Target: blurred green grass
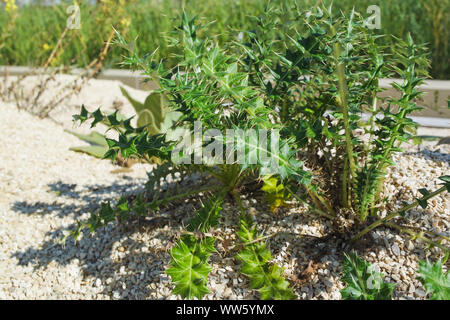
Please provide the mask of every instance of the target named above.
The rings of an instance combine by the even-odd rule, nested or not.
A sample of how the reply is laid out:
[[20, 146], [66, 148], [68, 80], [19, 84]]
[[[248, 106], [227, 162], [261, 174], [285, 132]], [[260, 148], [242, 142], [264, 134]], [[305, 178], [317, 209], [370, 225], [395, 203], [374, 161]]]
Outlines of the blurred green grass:
[[[135, 3], [125, 5], [121, 8], [124, 12], [122, 18], [129, 19], [129, 26], [123, 23], [117, 28], [128, 39], [133, 39], [138, 36], [138, 44], [141, 53], [153, 52], [157, 47], [159, 58], [169, 58], [170, 49], [166, 41], [161, 35], [174, 29], [179, 23], [178, 19], [183, 5], [190, 14], [196, 14], [206, 22], [215, 21], [207, 30], [212, 35], [216, 35], [219, 42], [234, 37], [242, 30], [252, 29], [251, 15], [258, 15], [263, 11], [266, 0], [136, 0]], [[431, 53], [431, 76], [437, 79], [449, 79], [450, 74], [449, 55], [449, 24], [450, 0], [342, 0], [333, 2], [334, 9], [349, 13], [353, 7], [367, 17], [371, 15], [366, 12], [368, 5], [379, 5], [381, 12], [381, 29], [372, 31], [381, 34], [390, 34], [403, 38], [410, 31], [415, 41], [427, 43]], [[11, 19], [4, 9], [0, 9], [0, 53], [0, 65], [40, 65], [47, 59], [52, 47], [57, 43], [59, 36], [65, 27], [68, 16], [66, 9], [70, 2], [54, 6], [22, 6], [12, 27], [6, 28]], [[56, 65], [70, 65], [85, 66], [97, 56], [102, 47], [112, 25], [115, 21], [115, 8], [105, 13], [105, 8], [100, 5], [93, 6], [84, 1], [81, 5], [81, 30], [69, 30], [63, 48], [51, 64]], [[117, 68], [123, 53], [122, 49], [113, 47], [105, 62], [106, 67]], [[316, 4], [318, 0], [296, 0], [301, 8], [310, 8]], [[294, 0], [271, 0], [274, 4], [287, 5]], [[381, 42], [389, 46], [395, 40], [386, 36]], [[324, 0], [325, 5], [332, 1]]]

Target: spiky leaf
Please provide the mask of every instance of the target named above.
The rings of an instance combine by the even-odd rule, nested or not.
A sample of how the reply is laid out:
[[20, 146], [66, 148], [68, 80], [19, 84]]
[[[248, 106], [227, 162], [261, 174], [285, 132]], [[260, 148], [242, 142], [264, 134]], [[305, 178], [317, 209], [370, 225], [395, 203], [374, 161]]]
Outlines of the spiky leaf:
[[385, 283], [382, 279], [383, 275], [375, 270], [373, 265], [372, 265], [352, 252], [349, 254], [344, 254], [345, 257], [343, 271], [344, 274], [341, 280], [345, 283], [346, 287], [341, 290], [342, 299], [347, 300], [390, 300], [392, 297], [392, 293], [396, 285], [389, 283]]
[[267, 299], [288, 300], [296, 298], [288, 283], [282, 276], [282, 269], [275, 264], [271, 264], [272, 256], [264, 242], [258, 240], [258, 236], [256, 228], [250, 217], [241, 215], [240, 228], [238, 235], [243, 244], [243, 248], [238, 255], [238, 259], [242, 262], [241, 272], [248, 276], [250, 280], [250, 285], [253, 289], [257, 289], [261, 295], [261, 299]]
[[380, 180], [382, 173], [374, 167], [363, 166], [357, 173], [356, 179], [355, 198], [356, 205], [358, 216], [361, 221], [365, 221], [368, 215], [368, 213], [376, 198], [377, 192], [377, 185]]
[[266, 199], [270, 205], [271, 212], [275, 212], [276, 209], [281, 206], [287, 206], [286, 200], [289, 200], [290, 196], [286, 191], [283, 184], [279, 183], [277, 178], [268, 176], [263, 177], [264, 184], [261, 190], [265, 192]]
[[[183, 235], [176, 245], [171, 251], [171, 267], [165, 271], [172, 279], [175, 285], [174, 293], [181, 295], [181, 297], [191, 299], [194, 297], [201, 298], [210, 291], [206, 287], [208, 273], [212, 270], [207, 261], [211, 253], [215, 252], [214, 244], [215, 239], [209, 236], [205, 237], [197, 237], [189, 234]], [[220, 217], [221, 205], [223, 199], [220, 197], [213, 197], [206, 202], [201, 209], [197, 210], [196, 215], [189, 222], [187, 229], [192, 232], [205, 232], [217, 225]]]
[[223, 199], [214, 197], [207, 200], [206, 204], [200, 209], [196, 211], [196, 215], [191, 219], [187, 228], [188, 231], [196, 231], [207, 232], [211, 228], [217, 226], [220, 218], [220, 213], [222, 209], [221, 204]]
[[449, 193], [450, 191], [450, 176], [446, 175], [447, 176], [443, 176], [439, 177], [440, 180], [444, 182], [445, 183], [442, 183], [446, 188]]
[[427, 293], [431, 294], [431, 300], [450, 300], [450, 279], [449, 272], [444, 274], [442, 270], [442, 264], [440, 260], [439, 260], [434, 264], [428, 261], [419, 261], [418, 279], [421, 281], [425, 288]]
[[215, 239], [211, 237], [207, 237], [204, 239], [197, 239], [189, 235], [185, 235], [171, 251], [171, 267], [165, 271], [172, 279], [176, 286], [173, 292], [180, 295], [184, 298], [192, 299], [193, 297], [201, 298], [210, 291], [206, 286], [208, 274], [213, 268], [206, 262], [214, 248]]

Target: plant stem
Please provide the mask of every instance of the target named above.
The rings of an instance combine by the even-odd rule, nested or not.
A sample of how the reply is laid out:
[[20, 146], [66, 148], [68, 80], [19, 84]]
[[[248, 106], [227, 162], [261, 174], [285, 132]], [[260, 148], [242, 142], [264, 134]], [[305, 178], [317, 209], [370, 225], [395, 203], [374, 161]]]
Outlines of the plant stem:
[[190, 196], [194, 194], [200, 193], [203, 192], [220, 190], [223, 187], [220, 185], [216, 186], [208, 186], [192, 190], [179, 194], [177, 194], [173, 196], [161, 199], [157, 199], [151, 202], [158, 202], [162, 204], [179, 199]]
[[342, 204], [344, 207], [348, 207], [349, 202], [348, 195], [348, 170], [349, 172], [348, 163], [348, 158], [345, 157], [344, 160], [344, 169], [342, 175], [342, 187], [341, 200]]
[[[399, 210], [386, 216], [386, 217], [378, 220], [374, 222], [370, 225], [364, 229], [354, 237], [352, 238], [352, 242], [356, 241], [368, 232], [381, 225], [413, 208], [419, 205], [419, 200], [417, 200], [412, 203], [405, 206]], [[426, 201], [431, 198], [445, 191], [446, 187], [444, 186], [427, 195], [423, 196], [420, 200], [421, 201]]]
[[[397, 124], [392, 131], [390, 141], [389, 139], [388, 146], [383, 153], [382, 158], [383, 160], [376, 164], [377, 169], [384, 174], [388, 166], [388, 164], [386, 161], [391, 154], [391, 150], [394, 146], [394, 145], [397, 140], [398, 131], [401, 125], [402, 124]], [[383, 184], [385, 180], [385, 176], [383, 175], [378, 181], [376, 187], [376, 191], [375, 202], [378, 202], [379, 200]], [[399, 117], [404, 118], [406, 114], [404, 110], [401, 110]]]
[[335, 215], [335, 212], [329, 203], [328, 203], [326, 199], [325, 199], [320, 195], [316, 192], [307, 187], [306, 188], [310, 195], [315, 197], [326, 209], [334, 215]]
[[[348, 99], [347, 100], [348, 90], [347, 85], [345, 77], [345, 67], [344, 62], [340, 61], [341, 57], [341, 49], [339, 43], [335, 41], [334, 46], [334, 55], [337, 62], [338, 89], [339, 95], [339, 102], [342, 109], [344, 127], [345, 131], [346, 149], [348, 162], [346, 162], [344, 172], [347, 176], [343, 178], [342, 184], [343, 183], [342, 189], [347, 195], [344, 200], [344, 207], [349, 207], [350, 203], [348, 199], [348, 189], [349, 187], [348, 182], [352, 180], [348, 176], [355, 177], [355, 166], [353, 154], [353, 150], [351, 136], [351, 132], [349, 124], [349, 120]], [[333, 26], [331, 28], [332, 33], [337, 34]]]
[[245, 209], [242, 203], [242, 201], [240, 197], [238, 192], [236, 191], [232, 191], [231, 193], [234, 199], [238, 205], [241, 215], [245, 215], [246, 214]]
[[438, 237], [448, 241], [450, 241], [450, 237], [444, 235], [439, 233], [425, 230], [421, 230], [419, 227], [411, 226], [400, 226], [406, 228], [413, 230], [415, 230], [419, 232], [424, 232], [422, 233], [427, 234], [434, 237]]
[[[369, 142], [367, 145], [367, 146], [371, 146], [373, 141], [373, 134], [375, 126], [375, 115], [377, 111], [377, 98], [376, 93], [374, 93], [373, 98], [372, 109], [371, 111], [372, 113], [369, 120], [370, 130], [369, 138]], [[369, 151], [368, 149], [367, 152]]]
[[247, 245], [259, 242], [270, 238], [278, 234], [278, 232], [276, 233], [274, 233], [260, 237], [257, 238], [245, 243]]
[[444, 246], [437, 242], [431, 240], [426, 237], [421, 233], [415, 232], [407, 227], [400, 226], [394, 223], [386, 222], [385, 225], [399, 230], [403, 232], [407, 233], [413, 237], [421, 240], [429, 244], [430, 245], [438, 247], [443, 250], [447, 252], [450, 252], [450, 248], [448, 248]]
[[322, 216], [326, 217], [331, 220], [335, 220], [335, 216], [329, 214], [317, 208], [316, 208], [298, 196], [287, 186], [285, 186], [287, 191], [289, 192], [293, 195], [295, 199], [306, 205], [310, 210], [317, 213]]

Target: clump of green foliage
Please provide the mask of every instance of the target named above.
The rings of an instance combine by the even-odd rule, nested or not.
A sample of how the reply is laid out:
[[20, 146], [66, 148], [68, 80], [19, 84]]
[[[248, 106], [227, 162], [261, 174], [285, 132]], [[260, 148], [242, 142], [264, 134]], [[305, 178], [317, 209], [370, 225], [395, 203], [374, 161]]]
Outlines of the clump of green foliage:
[[[168, 103], [164, 95], [158, 92], [151, 92], [147, 97], [143, 103], [136, 100], [127, 92], [125, 88], [121, 87], [120, 88], [123, 94], [131, 104], [133, 107], [137, 116], [137, 125], [141, 127], [146, 127], [151, 134], [165, 133], [172, 123], [174, 121], [179, 117], [179, 112], [173, 111], [168, 107]], [[65, 131], [77, 137], [81, 140], [89, 143], [89, 146], [81, 146], [71, 147], [70, 150], [77, 152], [82, 152], [97, 158], [103, 158], [109, 148], [106, 136], [96, 131], [93, 131], [87, 135], [74, 132], [66, 129]], [[127, 120], [124, 115], [118, 113], [114, 116], [119, 120]], [[111, 125], [110, 121], [106, 118], [100, 122], [107, 126]], [[95, 112], [102, 113], [99, 109]], [[91, 128], [97, 124], [94, 122]]]
[[442, 264], [440, 260], [439, 260], [434, 264], [428, 261], [419, 261], [418, 278], [424, 286], [428, 294], [431, 294], [431, 300], [450, 300], [450, 277], [448, 272], [444, 274], [442, 270]]
[[[358, 256], [354, 251], [348, 254], [344, 252], [344, 259], [343, 276], [340, 280], [345, 283], [345, 288], [341, 290], [342, 299], [347, 300], [391, 300], [393, 291], [395, 289], [395, 285], [391, 283], [386, 283], [382, 281], [383, 275], [375, 270], [374, 266]], [[434, 264], [428, 261], [419, 261], [418, 278], [424, 286], [431, 300], [450, 300], [450, 278], [448, 272], [444, 274], [442, 268], [442, 262], [439, 260]]]
[[395, 287], [395, 285], [391, 283], [387, 283], [382, 280], [383, 276], [381, 273], [375, 270], [374, 266], [369, 263], [352, 252], [348, 254], [344, 254], [345, 257], [343, 271], [344, 275], [341, 279], [347, 287], [341, 290], [342, 299], [347, 300], [392, 300], [392, 293]]
[[[207, 28], [183, 12], [181, 24], [168, 38], [178, 53], [172, 58], [177, 62], [175, 66], [156, 60], [152, 54], [140, 58], [135, 45], [129, 45], [118, 33], [117, 44], [130, 52], [122, 64], [135, 69], [140, 68], [160, 86], [156, 92], [179, 117], [171, 121], [164, 132], [156, 132], [147, 125], [133, 125], [133, 118], [121, 119], [117, 113], [106, 115], [99, 110], [90, 112], [84, 108], [73, 118], [82, 123], [92, 119], [92, 124], [105, 123], [119, 134], [118, 140], [106, 139], [109, 148], [104, 157], [114, 159], [120, 154], [125, 158], [134, 157], [147, 161], [157, 157], [159, 165], [150, 173], [146, 193], [131, 200], [122, 197], [116, 206], [106, 203], [85, 222], [80, 222], [73, 234], [76, 238], [85, 226], [92, 232], [110, 222], [148, 214], [176, 200], [200, 193], [206, 198], [171, 251], [172, 260], [167, 271], [175, 285], [174, 291], [185, 298], [202, 297], [208, 292], [207, 278], [210, 271], [209, 258], [216, 251], [217, 229], [220, 224], [223, 203], [230, 200], [240, 211], [238, 241], [234, 247], [242, 264], [241, 272], [249, 277], [251, 287], [258, 290], [263, 299], [289, 299], [295, 297], [281, 268], [272, 262], [271, 254], [265, 243], [266, 236], [261, 234], [241, 200], [244, 185], [249, 182], [259, 182], [273, 211], [288, 204], [288, 199], [300, 202], [313, 212], [332, 221], [341, 232], [345, 231], [356, 240], [379, 225], [392, 225], [404, 229], [432, 245], [449, 251], [440, 241], [389, 222], [415, 206], [425, 207], [429, 198], [450, 190], [450, 177], [441, 177], [444, 186], [434, 191], [420, 190], [422, 197], [383, 218], [378, 218], [378, 210], [383, 203], [382, 190], [387, 168], [392, 164], [392, 155], [400, 150], [400, 144], [413, 136], [415, 123], [406, 116], [418, 108], [414, 101], [421, 95], [417, 88], [427, 75], [428, 61], [423, 46], [415, 44], [409, 35], [406, 40], [396, 39], [396, 47], [388, 48], [376, 44], [379, 38], [365, 27], [363, 17], [353, 10], [349, 16], [334, 13], [331, 7], [318, 6], [306, 11], [293, 4], [288, 8], [267, 6], [263, 14], [253, 18], [255, 28], [243, 31], [242, 39], [219, 45], [214, 37], [208, 37]], [[183, 129], [195, 136], [195, 121], [200, 121], [205, 131], [215, 131], [261, 129], [278, 133], [279, 153], [250, 136], [237, 139], [224, 162], [197, 161], [195, 151], [208, 149], [209, 139], [184, 151], [181, 157], [194, 161], [189, 163], [175, 161], [173, 155], [179, 155], [177, 129]], [[210, 183], [175, 191], [160, 184], [169, 177], [189, 175], [194, 172], [200, 172], [210, 177]], [[377, 97], [379, 79], [396, 73], [403, 79], [393, 85], [399, 93], [398, 98], [386, 98], [382, 104]], [[246, 159], [264, 153], [270, 161], [238, 162], [239, 152]], [[386, 285], [382, 293], [360, 293], [368, 298], [378, 298], [393, 290]], [[367, 267], [360, 262], [350, 258], [360, 272]], [[368, 216], [376, 220], [366, 227]], [[363, 120], [362, 113], [369, 114], [368, 120]], [[229, 141], [219, 140], [224, 147]], [[343, 219], [348, 226], [341, 228]], [[275, 170], [270, 160], [277, 163]]]

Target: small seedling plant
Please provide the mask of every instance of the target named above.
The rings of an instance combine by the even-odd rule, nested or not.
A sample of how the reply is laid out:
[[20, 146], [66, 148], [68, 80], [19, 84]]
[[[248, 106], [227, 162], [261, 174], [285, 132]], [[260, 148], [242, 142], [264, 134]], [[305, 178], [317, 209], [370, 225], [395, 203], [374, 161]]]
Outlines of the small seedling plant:
[[[332, 7], [316, 7], [308, 11], [292, 6], [275, 8], [268, 5], [263, 15], [253, 18], [255, 29], [243, 32], [235, 41], [219, 46], [213, 37], [207, 37], [207, 25], [202, 25], [183, 12], [180, 26], [168, 38], [178, 62], [175, 67], [167, 66], [164, 61], [153, 61], [153, 53], [141, 57], [134, 43], [129, 44], [117, 33], [117, 44], [131, 52], [122, 63], [129, 68], [140, 69], [159, 85], [157, 96], [167, 102], [165, 115], [157, 119], [148, 117], [151, 124], [139, 122], [145, 115], [140, 111], [137, 125], [133, 117], [125, 118], [118, 113], [104, 114], [100, 109], [90, 112], [83, 107], [74, 119], [80, 122], [91, 121], [91, 128], [101, 122], [119, 133], [119, 139], [106, 139], [108, 147], [104, 157], [114, 159], [120, 154], [125, 158], [135, 158], [158, 164], [149, 174], [146, 193], [129, 199], [123, 196], [114, 207], [108, 201], [85, 222], [80, 222], [72, 234], [76, 238], [85, 227], [93, 231], [113, 221], [122, 221], [132, 216], [148, 215], [175, 201], [199, 194], [203, 195], [202, 205], [194, 214], [172, 249], [170, 266], [166, 271], [175, 285], [174, 292], [184, 298], [202, 298], [208, 291], [209, 257], [215, 253], [218, 241], [225, 243], [217, 231], [221, 222], [224, 202], [228, 202], [236, 206], [240, 212], [236, 243], [221, 246], [235, 249], [237, 259], [241, 262], [241, 272], [250, 278], [250, 287], [258, 290], [261, 299], [295, 299], [290, 283], [283, 276], [283, 270], [275, 263], [263, 236], [241, 199], [245, 184], [252, 183], [258, 185], [264, 193], [272, 211], [292, 203], [304, 205], [313, 213], [334, 222], [337, 230], [355, 241], [377, 226], [384, 225], [395, 227], [444, 250], [449, 251], [434, 234], [418, 233], [390, 221], [418, 205], [426, 208], [428, 199], [450, 189], [450, 176], [441, 177], [443, 187], [432, 191], [420, 189], [421, 198], [382, 218], [378, 211], [384, 205], [383, 184], [394, 153], [401, 151], [400, 144], [413, 136], [415, 123], [406, 116], [419, 108], [415, 102], [422, 92], [417, 89], [427, 75], [428, 62], [423, 46], [416, 45], [410, 36], [405, 40], [398, 39], [395, 48], [385, 48], [377, 45], [377, 38], [365, 27], [363, 18], [354, 10], [348, 15], [333, 13]], [[169, 176], [185, 176], [197, 172], [208, 175], [210, 183], [190, 187], [186, 190], [175, 190], [163, 186]], [[251, 135], [240, 136], [231, 141], [213, 133], [231, 131], [264, 130], [271, 133], [265, 144]], [[399, 97], [380, 100], [379, 78], [392, 76], [402, 79], [393, 85]], [[227, 150], [225, 158], [217, 161], [218, 149], [210, 150], [212, 140]], [[196, 143], [196, 122], [200, 122], [206, 137]], [[187, 146], [180, 151], [180, 140]], [[366, 224], [369, 216], [374, 222]], [[238, 161], [246, 160], [255, 158], [259, 161]], [[271, 147], [276, 141], [277, 149]]]
[[383, 282], [383, 274], [377, 271], [374, 266], [358, 256], [353, 252], [344, 255], [343, 277], [340, 279], [345, 283], [345, 288], [341, 290], [342, 300], [392, 300], [392, 293], [395, 287], [395, 284]]
[[[344, 253], [344, 260], [343, 275], [341, 279], [345, 286], [341, 291], [342, 299], [345, 300], [391, 300], [395, 284], [383, 281], [383, 274], [376, 270], [376, 267], [358, 256], [354, 251], [349, 253]], [[436, 261], [434, 264], [427, 260], [425, 261], [419, 261], [419, 267], [417, 271], [417, 277], [423, 285], [431, 300], [450, 300], [450, 280], [448, 272], [444, 273], [442, 269], [442, 264], [441, 260]]]
[[439, 260], [434, 263], [434, 264], [427, 260], [425, 261], [419, 261], [418, 278], [424, 286], [426, 290], [427, 294], [429, 294], [431, 300], [450, 300], [450, 276], [448, 270], [445, 274], [442, 269], [442, 262]]

